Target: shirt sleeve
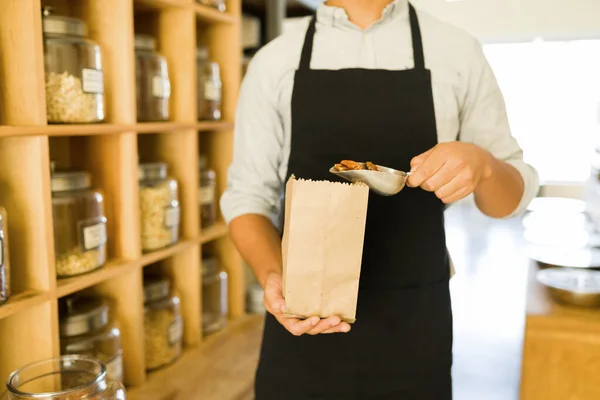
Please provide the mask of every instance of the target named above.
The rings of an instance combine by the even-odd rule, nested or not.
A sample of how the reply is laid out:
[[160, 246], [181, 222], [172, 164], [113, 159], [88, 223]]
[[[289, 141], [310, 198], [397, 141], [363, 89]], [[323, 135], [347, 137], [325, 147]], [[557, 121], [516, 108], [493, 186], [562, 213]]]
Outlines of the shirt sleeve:
[[254, 57], [249, 66], [240, 90], [235, 120], [233, 161], [228, 171], [228, 182], [227, 187], [220, 201], [221, 211], [227, 224], [237, 217], [247, 214], [256, 214], [268, 217], [276, 224], [278, 219], [283, 183], [278, 173], [282, 158], [284, 135], [283, 121], [276, 107], [276, 89], [275, 84], [265, 69], [260, 67], [264, 62], [259, 53]]
[[539, 179], [537, 171], [523, 160], [523, 151], [518, 143], [511, 133], [504, 99], [492, 70], [484, 54], [480, 43], [474, 40], [473, 52], [469, 58], [470, 64], [469, 71], [466, 77], [467, 83], [460, 115], [460, 141], [473, 143], [487, 150], [498, 159], [512, 165], [522, 176], [524, 183], [524, 193], [518, 206], [507, 218], [513, 217], [522, 213], [537, 194], [539, 187]]

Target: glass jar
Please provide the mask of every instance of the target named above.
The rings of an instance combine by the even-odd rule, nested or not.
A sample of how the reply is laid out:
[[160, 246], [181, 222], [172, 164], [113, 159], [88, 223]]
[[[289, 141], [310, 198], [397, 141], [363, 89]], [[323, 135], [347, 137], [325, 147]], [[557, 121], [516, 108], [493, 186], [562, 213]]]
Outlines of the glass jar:
[[4, 208], [0, 206], [0, 305], [4, 304], [10, 296], [10, 291], [11, 287], [10, 282], [10, 267], [8, 249], [7, 228], [8, 226], [6, 220], [6, 212]]
[[266, 309], [264, 305], [264, 291], [262, 287], [258, 283], [254, 283], [249, 286], [247, 292], [247, 308], [249, 313], [256, 314], [266, 314]]
[[216, 173], [208, 167], [208, 162], [206, 156], [200, 154], [199, 161], [199, 190], [198, 194], [199, 200], [199, 208], [201, 223], [201, 227], [204, 229], [209, 227], [215, 224], [217, 219], [216, 210]]
[[145, 279], [144, 290], [145, 313], [144, 318], [145, 340], [145, 361], [147, 370], [152, 370], [166, 366], [178, 359], [182, 351], [183, 321], [180, 312], [180, 301], [178, 297], [171, 293], [170, 281], [165, 278], [150, 277]]
[[167, 176], [167, 165], [163, 163], [148, 163], [139, 165], [140, 204], [141, 210], [142, 251], [150, 251], [162, 248], [174, 244], [178, 241], [180, 214], [178, 199], [178, 186], [177, 181]]
[[225, 0], [197, 0], [197, 3], [214, 8], [221, 12], [225, 12], [226, 10], [226, 5]]
[[45, 85], [47, 118], [49, 123], [90, 123], [103, 121], [105, 117], [104, 100], [104, 83], [100, 47], [94, 42], [86, 37], [87, 33], [87, 27], [84, 21], [74, 18], [50, 15], [49, 9], [45, 7], [42, 21], [43, 31], [45, 74]]
[[197, 49], [197, 80], [198, 88], [197, 92], [198, 98], [197, 104], [198, 110], [198, 120], [211, 120], [213, 121], [221, 119], [222, 93], [222, 83], [220, 77], [220, 69], [218, 64], [209, 60], [207, 48], [203, 47]]
[[120, 331], [117, 326], [109, 317], [109, 307], [106, 301], [99, 298], [94, 298], [71, 296], [60, 302], [60, 342], [62, 355], [76, 354], [97, 359], [105, 364], [108, 378], [117, 381], [123, 381], [123, 372], [122, 353], [120, 337]]
[[111, 380], [107, 377], [106, 368], [100, 361], [82, 356], [70, 355], [36, 362], [28, 365], [12, 373], [6, 383], [7, 389], [0, 398], [2, 400], [73, 400], [77, 399], [94, 400], [126, 400], [125, 388], [120, 382]]
[[106, 245], [107, 237], [102, 194], [97, 191], [91, 189], [91, 178], [89, 173], [81, 171], [73, 172], [54, 172], [51, 179], [56, 265], [56, 273], [59, 278], [77, 275], [89, 272], [99, 268], [106, 262]]
[[220, 269], [218, 260], [213, 257], [202, 259], [202, 325], [204, 334], [208, 334], [216, 332], [224, 328], [227, 324], [228, 306], [228, 276], [226, 272]]
[[145, 35], [135, 35], [135, 44], [136, 80], [137, 112], [137, 118], [139, 122], [158, 121], [165, 121], [169, 119], [169, 101], [171, 88], [168, 73], [166, 58], [156, 51], [156, 42], [153, 37]]

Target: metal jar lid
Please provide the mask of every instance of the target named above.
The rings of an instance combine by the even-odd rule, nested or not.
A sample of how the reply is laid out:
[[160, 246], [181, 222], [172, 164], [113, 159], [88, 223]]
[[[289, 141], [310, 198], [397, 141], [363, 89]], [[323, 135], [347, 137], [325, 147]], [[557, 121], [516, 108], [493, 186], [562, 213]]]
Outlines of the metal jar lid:
[[60, 336], [65, 337], [76, 336], [96, 331], [106, 326], [110, 320], [108, 316], [109, 310], [108, 305], [101, 298], [75, 298], [69, 298], [64, 301], [64, 307], [61, 313], [60, 324]]
[[170, 293], [170, 280], [166, 278], [152, 277], [146, 277], [144, 280], [144, 304], [148, 303], [161, 300], [167, 298]]
[[139, 165], [139, 180], [156, 179], [167, 179], [167, 171], [168, 167], [166, 163], [157, 162], [159, 163], [144, 163]]
[[566, 268], [553, 268], [538, 271], [536, 277], [539, 282], [548, 287], [578, 293], [600, 294], [600, 271], [592, 270], [586, 270]]
[[89, 189], [91, 186], [91, 176], [88, 172], [82, 171], [75, 171], [69, 172], [65, 171], [63, 172], [53, 172], [51, 179], [51, 190], [53, 193], [58, 192], [72, 191], [76, 190]]
[[149, 35], [137, 34], [136, 34], [134, 38], [134, 43], [136, 51], [137, 50], [146, 50], [151, 51], [155, 50], [156, 46], [156, 42], [155, 38]]
[[84, 37], [87, 35], [87, 26], [84, 21], [77, 18], [50, 15], [52, 8], [46, 7], [42, 9], [43, 17], [42, 16], [43, 33], [48, 34], [54, 34]]

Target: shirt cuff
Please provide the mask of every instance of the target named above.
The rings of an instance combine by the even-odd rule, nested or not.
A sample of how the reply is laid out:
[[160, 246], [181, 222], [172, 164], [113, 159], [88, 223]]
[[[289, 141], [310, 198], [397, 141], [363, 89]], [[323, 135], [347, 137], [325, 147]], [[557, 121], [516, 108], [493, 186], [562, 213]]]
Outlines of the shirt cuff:
[[505, 162], [514, 167], [519, 172], [523, 179], [524, 189], [521, 200], [516, 208], [513, 212], [501, 219], [508, 219], [516, 217], [524, 213], [531, 201], [537, 196], [539, 189], [539, 177], [537, 171], [531, 166], [520, 160], [506, 160]]
[[277, 227], [279, 223], [279, 213], [277, 209], [264, 202], [261, 198], [238, 192], [226, 191], [221, 197], [220, 202], [221, 212], [226, 224], [229, 225], [233, 219], [245, 215], [251, 214], [264, 216], [270, 220]]

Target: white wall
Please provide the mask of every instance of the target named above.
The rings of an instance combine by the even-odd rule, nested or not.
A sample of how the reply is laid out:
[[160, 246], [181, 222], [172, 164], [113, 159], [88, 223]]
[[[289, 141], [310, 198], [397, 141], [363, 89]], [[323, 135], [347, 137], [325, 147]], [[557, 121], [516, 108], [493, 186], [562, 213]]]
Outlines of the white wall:
[[488, 42], [522, 40], [529, 40], [540, 36], [547, 39], [560, 38], [581, 38], [600, 37], [600, 0], [463, 0], [457, 1], [435, 0], [412, 0], [414, 4], [441, 19], [462, 27], [483, 41]]

